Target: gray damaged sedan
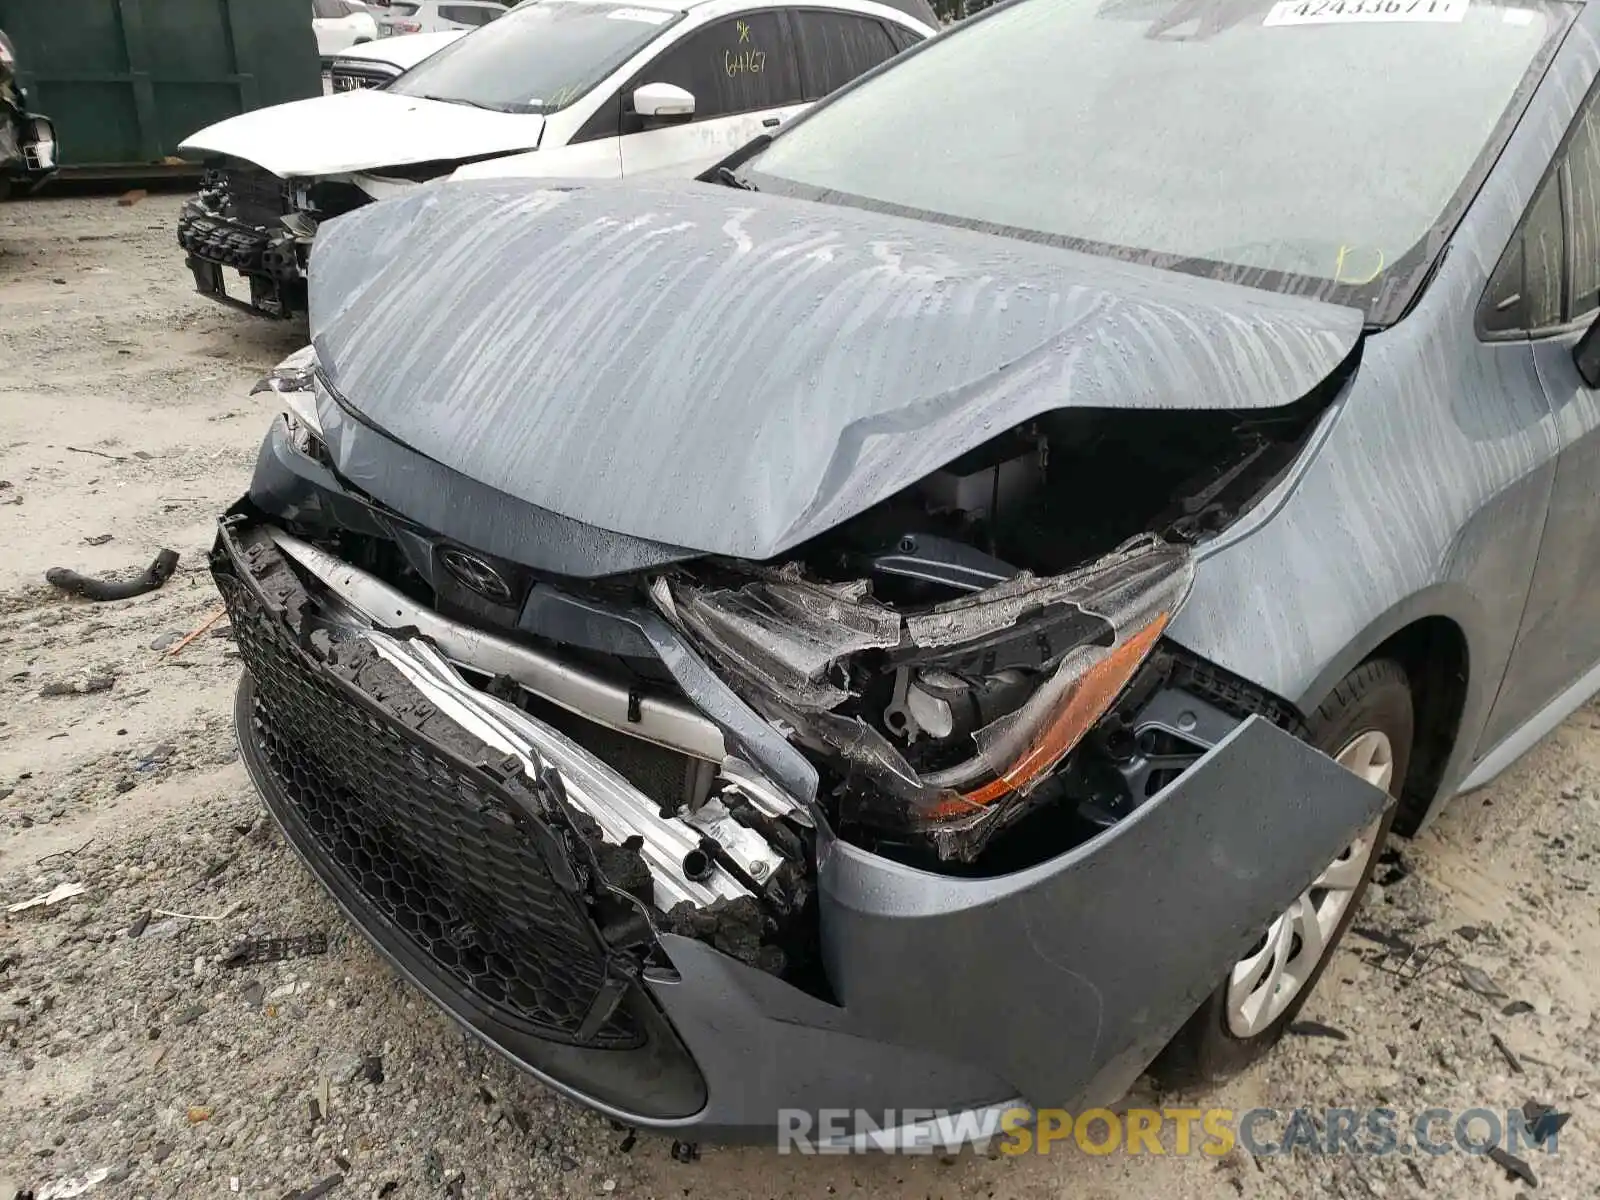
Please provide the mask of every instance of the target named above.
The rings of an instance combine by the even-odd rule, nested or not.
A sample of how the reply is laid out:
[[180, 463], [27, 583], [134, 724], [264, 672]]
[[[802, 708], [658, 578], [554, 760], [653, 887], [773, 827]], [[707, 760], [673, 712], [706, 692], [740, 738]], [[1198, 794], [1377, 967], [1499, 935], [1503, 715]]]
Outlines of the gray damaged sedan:
[[926, 43], [695, 181], [619, 185], [443, 184], [347, 215], [318, 238], [310, 292], [313, 345], [269, 378], [282, 403], [246, 497], [223, 519], [212, 563], [248, 667], [236, 700], [243, 755], [273, 817], [336, 902], [400, 970], [466, 1028], [534, 1076], [619, 1120], [695, 1139], [765, 1138], [789, 1110], [972, 1111], [1109, 1101], [1149, 1067], [1165, 1079], [1213, 1079], [1266, 1050], [1303, 1005], [1357, 907], [1385, 840], [1506, 767], [1600, 685], [1600, 124], [1596, 6], [1531, 0], [1017, 0]]

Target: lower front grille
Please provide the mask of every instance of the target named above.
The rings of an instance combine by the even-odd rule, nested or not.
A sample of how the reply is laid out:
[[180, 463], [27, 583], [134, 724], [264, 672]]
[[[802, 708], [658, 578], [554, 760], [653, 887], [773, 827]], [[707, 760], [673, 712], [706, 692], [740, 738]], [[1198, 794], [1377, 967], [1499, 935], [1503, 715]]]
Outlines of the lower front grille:
[[[249, 736], [254, 740], [294, 821], [375, 915], [510, 1027], [546, 1039], [609, 1050], [637, 1046], [643, 1034], [608, 976], [605, 951], [579, 899], [559, 882], [551, 860], [568, 861], [554, 831], [527, 812], [535, 784], [497, 783], [461, 744], [469, 736], [441, 716], [364, 641], [336, 631], [311, 635], [317, 653], [297, 643], [286, 624], [219, 554], [213, 568], [255, 688]], [[520, 803], [508, 789], [528, 791]]]

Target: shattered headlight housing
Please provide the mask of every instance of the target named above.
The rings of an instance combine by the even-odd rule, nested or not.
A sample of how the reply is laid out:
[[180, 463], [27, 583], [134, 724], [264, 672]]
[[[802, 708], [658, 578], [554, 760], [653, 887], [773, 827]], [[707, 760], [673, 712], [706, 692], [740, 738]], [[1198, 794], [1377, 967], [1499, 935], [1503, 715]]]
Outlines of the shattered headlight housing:
[[301, 454], [315, 454], [322, 444], [323, 433], [317, 409], [316, 390], [316, 356], [313, 346], [307, 346], [284, 360], [251, 388], [251, 395], [270, 391], [278, 396], [283, 406], [282, 415], [287, 427], [291, 443]]
[[1064, 576], [1040, 577], [1024, 572], [993, 587], [918, 611], [904, 612], [873, 600], [864, 581], [835, 586], [806, 579], [798, 566], [763, 572], [757, 580], [712, 587], [682, 577], [658, 579], [652, 591], [655, 604], [713, 658], [744, 698], [804, 747], [818, 751], [834, 765], [855, 817], [870, 825], [923, 832], [942, 858], [971, 858], [999, 830], [1027, 810], [1035, 791], [1056, 772], [1122, 694], [1151, 653], [1192, 587], [1193, 565], [1190, 549], [1146, 536]]

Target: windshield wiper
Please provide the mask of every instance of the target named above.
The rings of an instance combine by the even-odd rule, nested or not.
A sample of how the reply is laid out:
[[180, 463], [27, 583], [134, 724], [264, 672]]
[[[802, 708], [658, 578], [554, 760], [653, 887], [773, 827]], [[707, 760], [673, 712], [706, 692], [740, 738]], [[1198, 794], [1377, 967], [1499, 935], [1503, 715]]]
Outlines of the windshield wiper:
[[742, 179], [729, 167], [723, 166], [716, 169], [715, 176], [717, 181], [728, 187], [755, 192], [759, 190], [755, 185], [746, 180]]
[[512, 111], [506, 108], [464, 98], [432, 95], [424, 95], [420, 98], [431, 101], [469, 106], [491, 112], [506, 113]]

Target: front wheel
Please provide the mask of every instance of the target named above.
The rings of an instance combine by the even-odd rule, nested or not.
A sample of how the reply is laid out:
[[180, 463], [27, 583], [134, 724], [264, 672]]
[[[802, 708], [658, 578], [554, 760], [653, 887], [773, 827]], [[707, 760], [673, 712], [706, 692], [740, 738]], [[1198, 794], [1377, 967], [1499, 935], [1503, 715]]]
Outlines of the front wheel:
[[[1151, 1067], [1151, 1074], [1165, 1086], [1180, 1087], [1215, 1081], [1238, 1072], [1268, 1051], [1281, 1037], [1309, 997], [1361, 902], [1396, 811], [1392, 805], [1357, 837], [1264, 932], [1244, 958], [1238, 961]], [[1347, 769], [1396, 797], [1403, 783], [1414, 737], [1414, 710], [1406, 673], [1397, 662], [1382, 659], [1366, 663], [1344, 678], [1306, 723], [1311, 741]]]

